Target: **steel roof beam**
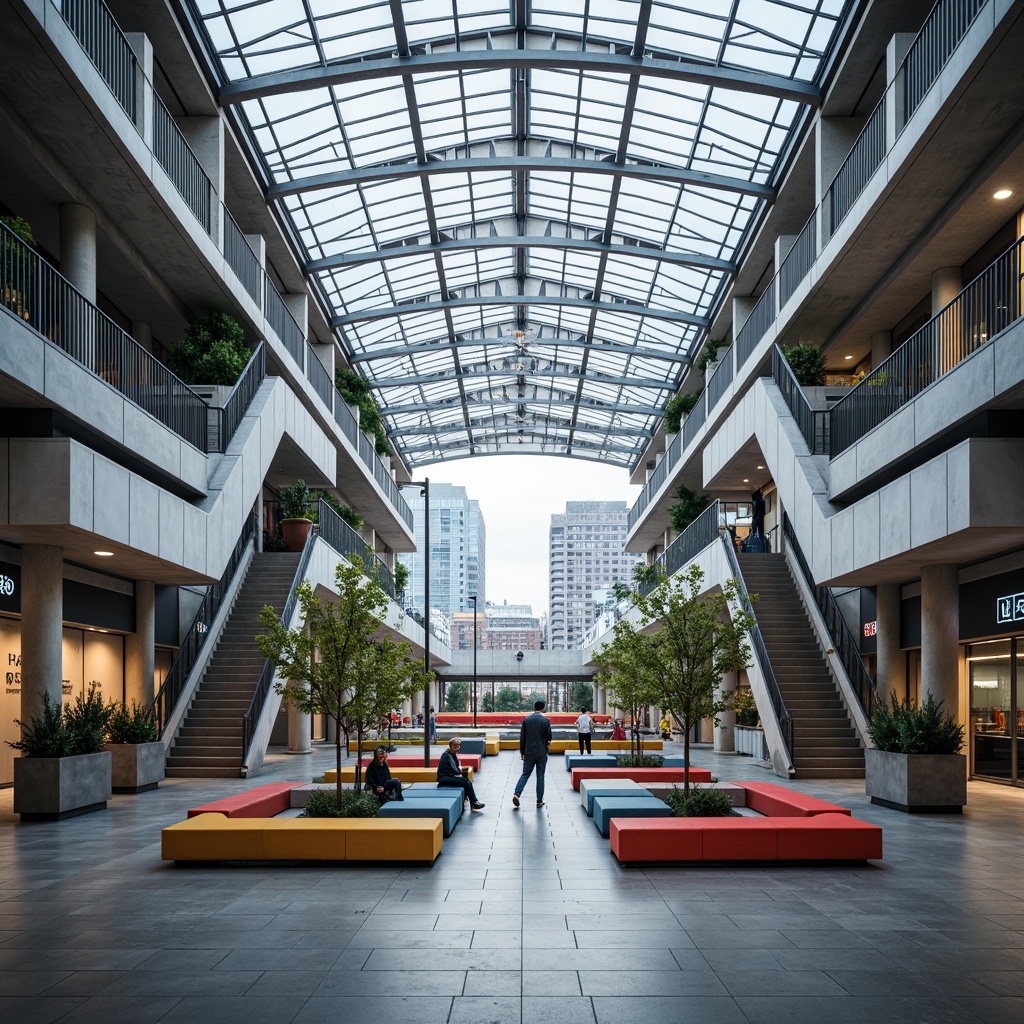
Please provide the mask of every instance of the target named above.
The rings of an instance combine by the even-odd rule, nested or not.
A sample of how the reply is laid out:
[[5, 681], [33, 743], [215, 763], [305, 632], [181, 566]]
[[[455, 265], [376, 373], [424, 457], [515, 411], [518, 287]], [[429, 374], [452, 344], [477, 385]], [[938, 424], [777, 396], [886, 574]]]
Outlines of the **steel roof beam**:
[[[478, 407], [515, 406], [523, 405], [528, 409], [568, 406], [573, 407], [577, 404], [575, 394], [567, 394], [563, 397], [548, 395], [520, 398], [511, 394], [506, 397], [486, 396], [480, 393], [467, 393], [466, 400], [469, 405]], [[579, 402], [583, 409], [599, 413], [611, 413], [649, 417], [662, 416], [665, 410], [659, 408], [602, 402], [584, 397]], [[380, 413], [385, 416], [394, 416], [434, 412], [454, 406], [459, 400], [456, 395], [448, 399], [392, 406], [381, 406]]]
[[686, 60], [562, 49], [516, 49], [461, 50], [362, 60], [274, 72], [224, 84], [220, 89], [219, 102], [226, 106], [268, 96], [405, 76], [452, 74], [481, 70], [542, 69], [652, 78], [694, 83], [741, 92], [772, 96], [815, 107], [821, 103], [821, 89], [816, 85], [762, 72], [723, 67]]
[[290, 195], [338, 187], [343, 188], [420, 176], [429, 176], [445, 174], [504, 171], [551, 172], [610, 175], [659, 181], [681, 186], [693, 186], [744, 194], [774, 201], [775, 189], [770, 186], [728, 176], [680, 168], [581, 158], [518, 156], [505, 156], [428, 160], [424, 162], [401, 163], [314, 175], [272, 185], [265, 190], [268, 201]]
[[[476, 378], [506, 378], [513, 380], [518, 374], [525, 374], [531, 379], [544, 378], [577, 380], [584, 376], [580, 372], [561, 369], [518, 371], [507, 369], [464, 370], [461, 375], [464, 380]], [[661, 391], [676, 391], [675, 382], [632, 376], [616, 376], [600, 373], [588, 372], [585, 376], [587, 382], [600, 385], [633, 387], [639, 389], [651, 389]], [[396, 387], [421, 387], [436, 383], [455, 383], [455, 377], [450, 373], [399, 376], [377, 379], [368, 379], [372, 387], [381, 390]]]
[[[569, 443], [568, 434], [572, 429], [584, 432], [592, 432], [602, 436], [630, 438], [648, 438], [649, 434], [628, 429], [594, 425], [590, 427], [578, 424], [573, 428], [568, 420], [551, 422], [540, 420], [534, 424], [503, 423], [491, 420], [475, 420], [472, 425], [474, 434], [478, 431], [502, 433], [509, 432], [516, 434], [521, 430], [526, 434], [542, 433], [546, 430], [565, 431], [566, 435], [565, 443]], [[440, 437], [448, 434], [465, 432], [466, 428], [463, 422], [446, 425], [417, 427], [404, 430], [396, 429], [388, 435], [393, 438], [433, 436]]]
[[454, 252], [501, 248], [524, 250], [530, 248], [545, 248], [577, 251], [657, 261], [672, 265], [689, 266], [731, 274], [737, 269], [734, 262], [703, 254], [669, 252], [661, 248], [627, 245], [580, 238], [549, 236], [477, 236], [457, 239], [444, 240], [431, 244], [401, 245], [364, 252], [344, 253], [309, 261], [305, 266], [306, 273], [357, 266], [365, 264]]
[[[573, 454], [580, 450], [593, 451], [605, 458], [610, 455], [619, 456], [626, 460], [636, 457], [639, 448], [613, 445], [602, 445], [584, 440], [576, 440], [572, 446]], [[565, 456], [567, 445], [567, 439], [533, 436], [532, 430], [525, 430], [524, 435], [524, 447], [532, 445], [543, 446], [553, 446], [564, 450], [558, 452], [540, 453]], [[497, 444], [513, 450], [518, 449], [519, 445], [508, 438], [516, 436], [516, 429], [508, 428], [477, 440], [478, 445]], [[413, 455], [434, 454], [438, 461], [445, 459], [445, 446], [437, 444], [402, 448], [402, 455]], [[503, 454], [499, 451], [474, 453], [466, 450], [466, 445], [460, 442], [452, 442], [447, 445], [447, 450], [462, 452], [457, 458], [467, 458], [473, 455], [492, 455]], [[645, 444], [648, 438], [643, 438]]]
[[599, 302], [575, 297], [540, 295], [485, 295], [419, 302], [390, 307], [376, 308], [331, 318], [330, 325], [335, 328], [392, 317], [401, 317], [426, 312], [445, 311], [455, 308], [498, 305], [507, 306], [562, 306], [592, 309], [596, 311], [675, 322], [706, 328], [709, 324], [708, 318], [682, 311], [664, 310], [631, 303]]

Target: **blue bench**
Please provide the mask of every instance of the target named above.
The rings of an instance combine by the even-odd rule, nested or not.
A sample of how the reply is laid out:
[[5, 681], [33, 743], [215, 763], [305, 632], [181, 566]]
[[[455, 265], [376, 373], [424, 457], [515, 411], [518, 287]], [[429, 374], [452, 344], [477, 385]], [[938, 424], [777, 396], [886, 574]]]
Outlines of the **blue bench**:
[[683, 768], [688, 767], [685, 757], [681, 756], [664, 756], [662, 763], [662, 767], [668, 767]]
[[441, 818], [442, 824], [443, 836], [448, 838], [463, 813], [463, 794], [461, 790], [452, 788], [447, 790], [443, 789], [410, 790], [402, 801], [389, 801], [381, 806], [378, 813], [378, 818], [415, 818], [426, 817]]
[[651, 818], [672, 817], [672, 811], [665, 803], [653, 796], [619, 796], [595, 796], [593, 807], [593, 819], [602, 836], [608, 837], [612, 818], [633, 817]]
[[616, 755], [606, 754], [574, 754], [566, 753], [564, 758], [566, 771], [571, 771], [572, 767], [616, 767]]
[[[652, 795], [645, 787], [630, 780], [610, 780], [610, 782], [598, 782], [594, 780], [585, 780], [591, 783], [584, 792], [581, 784], [581, 800], [589, 817], [594, 815], [594, 801], [597, 796], [632, 798], [640, 797], [645, 798]], [[616, 785], [623, 782], [632, 785]]]

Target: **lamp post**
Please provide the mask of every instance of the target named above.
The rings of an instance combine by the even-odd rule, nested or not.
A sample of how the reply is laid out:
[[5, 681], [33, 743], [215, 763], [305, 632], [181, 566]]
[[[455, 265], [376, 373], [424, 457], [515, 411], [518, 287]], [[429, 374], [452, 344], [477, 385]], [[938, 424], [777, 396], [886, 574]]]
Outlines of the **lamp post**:
[[472, 702], [473, 728], [477, 728], [477, 602], [478, 600], [477, 595], [469, 595], [468, 599], [473, 605], [473, 679]]
[[417, 486], [421, 488], [420, 494], [424, 499], [424, 554], [423, 559], [424, 581], [424, 668], [425, 675], [424, 692], [424, 768], [430, 768], [430, 703], [431, 697], [430, 674], [430, 641], [431, 631], [430, 608], [430, 581], [429, 564], [430, 542], [429, 493], [429, 478], [425, 478], [421, 481], [411, 481], [400, 486]]

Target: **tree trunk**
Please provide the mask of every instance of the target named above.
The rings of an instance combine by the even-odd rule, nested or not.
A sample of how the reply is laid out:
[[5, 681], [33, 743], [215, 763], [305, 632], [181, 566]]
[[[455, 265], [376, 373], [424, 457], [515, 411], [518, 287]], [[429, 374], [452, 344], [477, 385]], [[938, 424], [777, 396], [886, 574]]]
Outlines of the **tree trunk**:
[[354, 777], [354, 789], [357, 793], [361, 789], [362, 747], [363, 732], [361, 726], [357, 730], [357, 756]]
[[683, 722], [684, 730], [684, 798], [689, 796], [689, 756], [690, 734], [690, 723], [688, 718], [684, 718]]
[[335, 725], [336, 737], [335, 741], [336, 751], [336, 797], [337, 807], [340, 809], [342, 805], [342, 780], [341, 763], [342, 759], [341, 752], [341, 739], [342, 731], [339, 723], [335, 720]]

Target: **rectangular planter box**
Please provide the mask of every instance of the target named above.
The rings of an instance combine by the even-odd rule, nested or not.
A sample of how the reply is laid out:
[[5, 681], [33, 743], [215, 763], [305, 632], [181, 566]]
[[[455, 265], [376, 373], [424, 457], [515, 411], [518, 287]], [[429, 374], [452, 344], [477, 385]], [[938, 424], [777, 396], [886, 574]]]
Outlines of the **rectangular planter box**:
[[913, 813], [961, 813], [967, 799], [966, 754], [939, 755], [894, 753], [870, 748], [865, 750], [866, 774], [865, 778], [866, 792], [873, 803]]
[[737, 754], [750, 756], [762, 760], [770, 759], [764, 737], [764, 732], [762, 728], [735, 725], [734, 730], [734, 747]]
[[19, 757], [14, 760], [14, 812], [21, 814], [21, 821], [52, 821], [105, 808], [112, 794], [111, 769], [112, 758], [108, 751], [61, 758], [37, 758]]
[[112, 789], [114, 793], [140, 793], [157, 787], [158, 783], [165, 778], [165, 758], [166, 752], [162, 741], [140, 744], [112, 744], [105, 746], [112, 758]]

